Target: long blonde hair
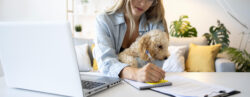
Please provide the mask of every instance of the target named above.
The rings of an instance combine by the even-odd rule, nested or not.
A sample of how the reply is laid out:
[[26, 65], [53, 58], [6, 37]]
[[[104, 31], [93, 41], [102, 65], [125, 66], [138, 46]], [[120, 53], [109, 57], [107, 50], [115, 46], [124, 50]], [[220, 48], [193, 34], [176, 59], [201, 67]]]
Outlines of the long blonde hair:
[[[163, 0], [156, 0], [157, 2], [156, 4], [151, 6], [145, 13], [147, 21], [147, 23], [152, 22], [156, 22], [154, 23], [161, 22], [162, 22], [166, 33], [168, 34], [168, 30], [167, 25], [165, 18], [165, 13], [163, 4]], [[109, 9], [105, 11], [109, 14], [112, 14], [116, 12], [126, 12], [128, 16], [128, 19], [130, 23], [130, 32], [134, 31], [135, 29], [135, 22], [132, 15], [130, 4], [129, 4], [131, 0], [117, 0], [116, 3]], [[147, 25], [146, 23], [145, 25]]]

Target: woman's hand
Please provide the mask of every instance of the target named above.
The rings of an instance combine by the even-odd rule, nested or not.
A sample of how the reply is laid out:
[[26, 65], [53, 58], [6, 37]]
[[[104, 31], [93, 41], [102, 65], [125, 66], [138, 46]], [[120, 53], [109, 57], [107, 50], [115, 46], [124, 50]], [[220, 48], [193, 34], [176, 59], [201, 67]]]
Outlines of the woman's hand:
[[165, 71], [164, 71], [160, 68], [155, 65], [156, 64], [149, 63], [148, 64], [144, 66], [144, 67], [137, 70], [136, 75], [137, 76], [136, 79], [137, 81], [144, 82], [157, 82], [162, 79], [164, 79], [165, 75]]
[[141, 68], [126, 67], [121, 71], [120, 76], [122, 78], [124, 78], [138, 81], [143, 82], [157, 82], [162, 79], [164, 79], [165, 75], [165, 73], [162, 69], [151, 63], [148, 63], [148, 64]]

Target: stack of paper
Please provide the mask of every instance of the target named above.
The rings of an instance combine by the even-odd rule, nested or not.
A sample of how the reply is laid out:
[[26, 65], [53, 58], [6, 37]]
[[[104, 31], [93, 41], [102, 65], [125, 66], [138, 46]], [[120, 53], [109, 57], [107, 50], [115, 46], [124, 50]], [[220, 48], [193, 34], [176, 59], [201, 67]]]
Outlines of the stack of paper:
[[175, 96], [180, 97], [184, 97], [182, 96], [189, 97], [204, 97], [206, 95], [210, 96], [214, 96], [219, 94], [219, 91], [224, 91], [228, 93], [229, 92], [233, 91], [233, 89], [228, 88], [216, 85], [213, 85], [202, 83], [198, 81], [190, 79], [180, 76], [167, 76], [169, 77], [165, 78], [173, 83], [172, 86], [167, 87], [163, 87], [151, 88], [152, 90], [166, 94]]

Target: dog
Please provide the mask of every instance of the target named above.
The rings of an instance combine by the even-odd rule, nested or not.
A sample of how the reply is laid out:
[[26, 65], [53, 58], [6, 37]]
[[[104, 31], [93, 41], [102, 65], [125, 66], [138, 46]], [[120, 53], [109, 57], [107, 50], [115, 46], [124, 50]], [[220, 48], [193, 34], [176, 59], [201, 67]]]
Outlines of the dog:
[[[149, 61], [153, 59], [154, 60], [163, 60], [169, 57], [168, 47], [169, 43], [169, 37], [167, 33], [160, 30], [152, 30], [147, 33], [146, 33], [140, 37], [137, 38], [136, 41], [131, 44], [131, 46], [120, 53], [119, 52], [118, 58], [120, 62], [128, 64], [132, 67], [138, 67], [138, 63], [136, 59], [138, 57], [143, 60], [145, 61]], [[145, 53], [148, 52], [149, 54]], [[149, 56], [150, 54], [150, 58]]]

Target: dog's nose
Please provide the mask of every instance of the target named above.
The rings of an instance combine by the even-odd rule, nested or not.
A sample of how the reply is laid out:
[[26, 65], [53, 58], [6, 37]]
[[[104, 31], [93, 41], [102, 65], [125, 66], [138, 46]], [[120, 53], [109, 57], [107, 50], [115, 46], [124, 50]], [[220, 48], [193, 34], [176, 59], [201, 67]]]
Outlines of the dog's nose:
[[168, 57], [165, 57], [164, 60], [168, 59]]

